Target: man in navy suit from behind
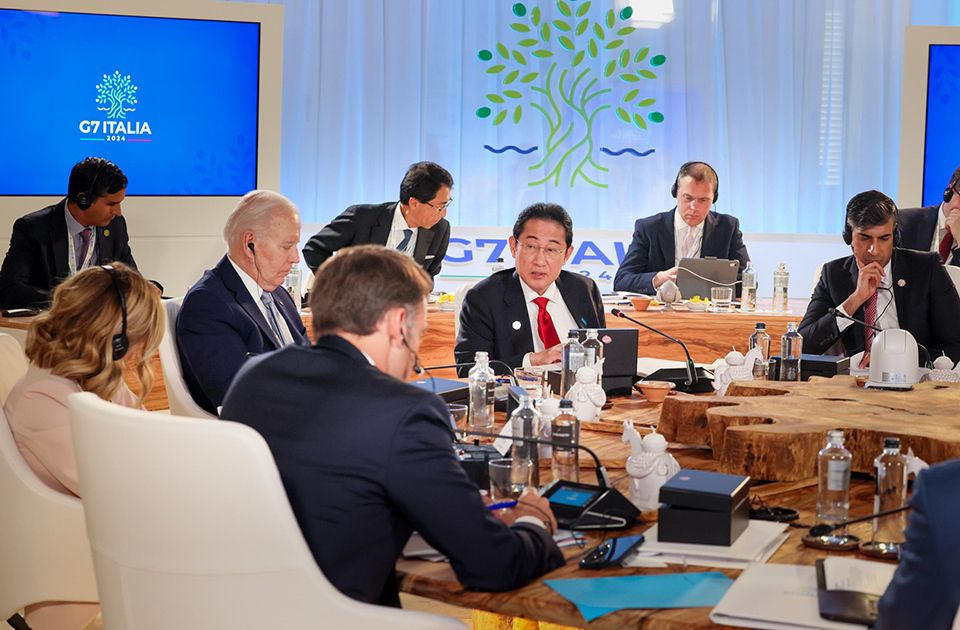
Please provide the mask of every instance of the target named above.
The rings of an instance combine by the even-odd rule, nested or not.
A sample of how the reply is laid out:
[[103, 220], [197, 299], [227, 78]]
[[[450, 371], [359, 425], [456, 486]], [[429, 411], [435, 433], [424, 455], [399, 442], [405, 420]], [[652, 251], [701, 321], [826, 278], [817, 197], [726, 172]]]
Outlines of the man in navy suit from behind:
[[184, 379], [194, 400], [207, 411], [216, 414], [235, 375], [248, 357], [277, 349], [289, 344], [309, 344], [305, 328], [299, 315], [299, 307], [281, 285], [294, 264], [299, 262], [300, 219], [296, 207], [282, 195], [268, 191], [253, 191], [244, 196], [228, 218], [224, 230], [228, 252], [213, 269], [206, 271], [200, 281], [189, 290], [183, 300], [176, 323], [177, 343]]
[[301, 530], [322, 572], [341, 592], [359, 601], [399, 606], [395, 564], [414, 529], [447, 557], [459, 580], [465, 587], [493, 591], [512, 590], [565, 563], [551, 535], [557, 525], [547, 501], [528, 488], [515, 508], [490, 512], [455, 456], [449, 413], [440, 397], [407, 383], [426, 324], [426, 300], [432, 284], [428, 275], [410, 256], [374, 244], [347, 248], [321, 265], [309, 296], [317, 342], [313, 347], [291, 346], [251, 360], [241, 369], [226, 397], [221, 417], [246, 424], [260, 432], [270, 447]]
[[679, 261], [685, 258], [714, 257], [720, 259], [739, 260], [741, 272], [749, 259], [737, 218], [729, 215], [709, 211], [718, 198], [718, 178], [714, 169], [704, 162], [689, 162], [682, 165], [671, 191], [672, 196], [677, 199], [677, 206], [672, 210], [637, 220], [632, 242], [615, 276], [613, 289], [652, 295], [667, 280], [676, 281]]

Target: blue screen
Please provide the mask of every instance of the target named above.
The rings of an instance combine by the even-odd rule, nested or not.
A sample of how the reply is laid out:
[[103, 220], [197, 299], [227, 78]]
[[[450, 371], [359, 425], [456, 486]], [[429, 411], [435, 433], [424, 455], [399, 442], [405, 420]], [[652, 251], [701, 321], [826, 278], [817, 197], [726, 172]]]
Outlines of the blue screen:
[[5, 95], [0, 100], [0, 119], [3, 123], [4, 150], [0, 156], [0, 195], [66, 195], [70, 168], [87, 156], [99, 156], [116, 163], [129, 179], [127, 195], [241, 195], [256, 187], [259, 53], [260, 24], [248, 23], [66, 13], [44, 13], [0, 9], [0, 81]]
[[943, 193], [954, 171], [960, 163], [960, 152], [957, 148], [957, 113], [960, 102], [960, 45], [931, 45], [929, 54], [923, 185], [923, 206], [939, 205], [943, 200]]
[[549, 501], [553, 503], [578, 507], [584, 507], [596, 493], [596, 491], [585, 491], [577, 488], [573, 488], [566, 486], [562, 486], [549, 497]]

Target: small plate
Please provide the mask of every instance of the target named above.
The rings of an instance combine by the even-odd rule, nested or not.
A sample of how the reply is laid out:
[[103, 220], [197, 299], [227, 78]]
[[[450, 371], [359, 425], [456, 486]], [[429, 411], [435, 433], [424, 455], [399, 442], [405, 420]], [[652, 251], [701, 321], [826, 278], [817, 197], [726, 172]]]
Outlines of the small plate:
[[451, 312], [455, 311], [455, 307], [456, 307], [455, 303], [447, 302], [439, 304], [439, 310], [443, 312]]
[[686, 305], [691, 312], [702, 312], [706, 310], [709, 306], [709, 302], [691, 302], [687, 301]]

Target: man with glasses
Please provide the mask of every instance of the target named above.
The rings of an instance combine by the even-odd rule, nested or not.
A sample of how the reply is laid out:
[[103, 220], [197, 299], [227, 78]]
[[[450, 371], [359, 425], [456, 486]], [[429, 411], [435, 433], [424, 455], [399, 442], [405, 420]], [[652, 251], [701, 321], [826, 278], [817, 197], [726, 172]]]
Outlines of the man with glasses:
[[501, 361], [511, 367], [546, 365], [561, 362], [561, 340], [566, 338], [568, 330], [576, 328], [601, 328], [606, 325], [600, 292], [594, 281], [580, 274], [562, 271], [563, 266], [572, 254], [573, 227], [570, 217], [560, 205], [539, 202], [523, 210], [515, 223], [509, 243], [516, 267], [498, 272], [477, 284], [466, 294], [460, 315], [460, 326], [454, 354], [458, 363], [473, 362], [476, 351], [486, 351], [491, 359]]
[[652, 294], [667, 280], [675, 281], [680, 260], [684, 258], [699, 258], [712, 257], [739, 261], [741, 270], [745, 267], [749, 257], [739, 227], [739, 220], [733, 216], [709, 211], [718, 198], [718, 176], [709, 164], [694, 161], [683, 164], [670, 191], [678, 205], [672, 210], [636, 221], [632, 243], [615, 276], [614, 290]]
[[452, 199], [453, 178], [444, 168], [432, 162], [418, 162], [409, 168], [401, 184], [399, 202], [388, 202], [380, 204], [360, 204], [351, 206], [308, 240], [303, 250], [304, 259], [314, 274], [322, 263], [340, 249], [354, 245], [377, 244], [401, 251], [412, 257], [434, 278], [440, 271], [450, 237], [450, 224], [444, 218]]
[[921, 251], [937, 252], [943, 264], [956, 266], [960, 266], [960, 256], [956, 235], [960, 234], [960, 171], [958, 167], [951, 177], [948, 185], [943, 194], [943, 202], [937, 205], [920, 208], [902, 209], [899, 214], [899, 222], [901, 233], [901, 247]]

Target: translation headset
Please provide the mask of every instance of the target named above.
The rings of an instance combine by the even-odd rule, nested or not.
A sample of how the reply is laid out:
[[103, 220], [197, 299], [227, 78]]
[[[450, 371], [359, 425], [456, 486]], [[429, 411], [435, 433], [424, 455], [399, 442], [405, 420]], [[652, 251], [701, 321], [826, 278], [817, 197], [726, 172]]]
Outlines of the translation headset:
[[949, 203], [953, 197], [955, 193], [955, 187], [957, 183], [955, 179], [945, 190], [943, 194], [943, 199], [944, 203]]
[[110, 265], [103, 265], [101, 268], [105, 270], [110, 276], [117, 292], [121, 308], [122, 320], [122, 328], [120, 333], [112, 337], [111, 343], [113, 358], [114, 361], [119, 361], [124, 357], [129, 348], [129, 341], [127, 335], [127, 312], [124, 293], [119, 275], [115, 269]]
[[[899, 226], [899, 210], [894, 206], [894, 221], [893, 244], [894, 248], [900, 247], [901, 233]], [[849, 210], [845, 217], [844, 226], [842, 236], [844, 243], [848, 245], [852, 245], [853, 237], [853, 229], [849, 222]], [[947, 196], [946, 191], [944, 194], [945, 200]]]
[[93, 195], [95, 186], [100, 173], [106, 164], [108, 163], [107, 160], [100, 159], [92, 181], [87, 192], [81, 192], [76, 195], [75, 202], [79, 209], [86, 210], [90, 208], [93, 202]]
[[689, 167], [698, 164], [706, 166], [712, 172], [716, 182], [714, 190], [713, 201], [714, 205], [717, 201], [718, 197], [719, 179], [714, 169], [707, 163], [700, 161], [691, 161], [683, 164], [680, 168], [677, 176], [671, 188], [671, 194], [673, 198], [677, 198], [679, 178], [688, 174], [684, 171]]

